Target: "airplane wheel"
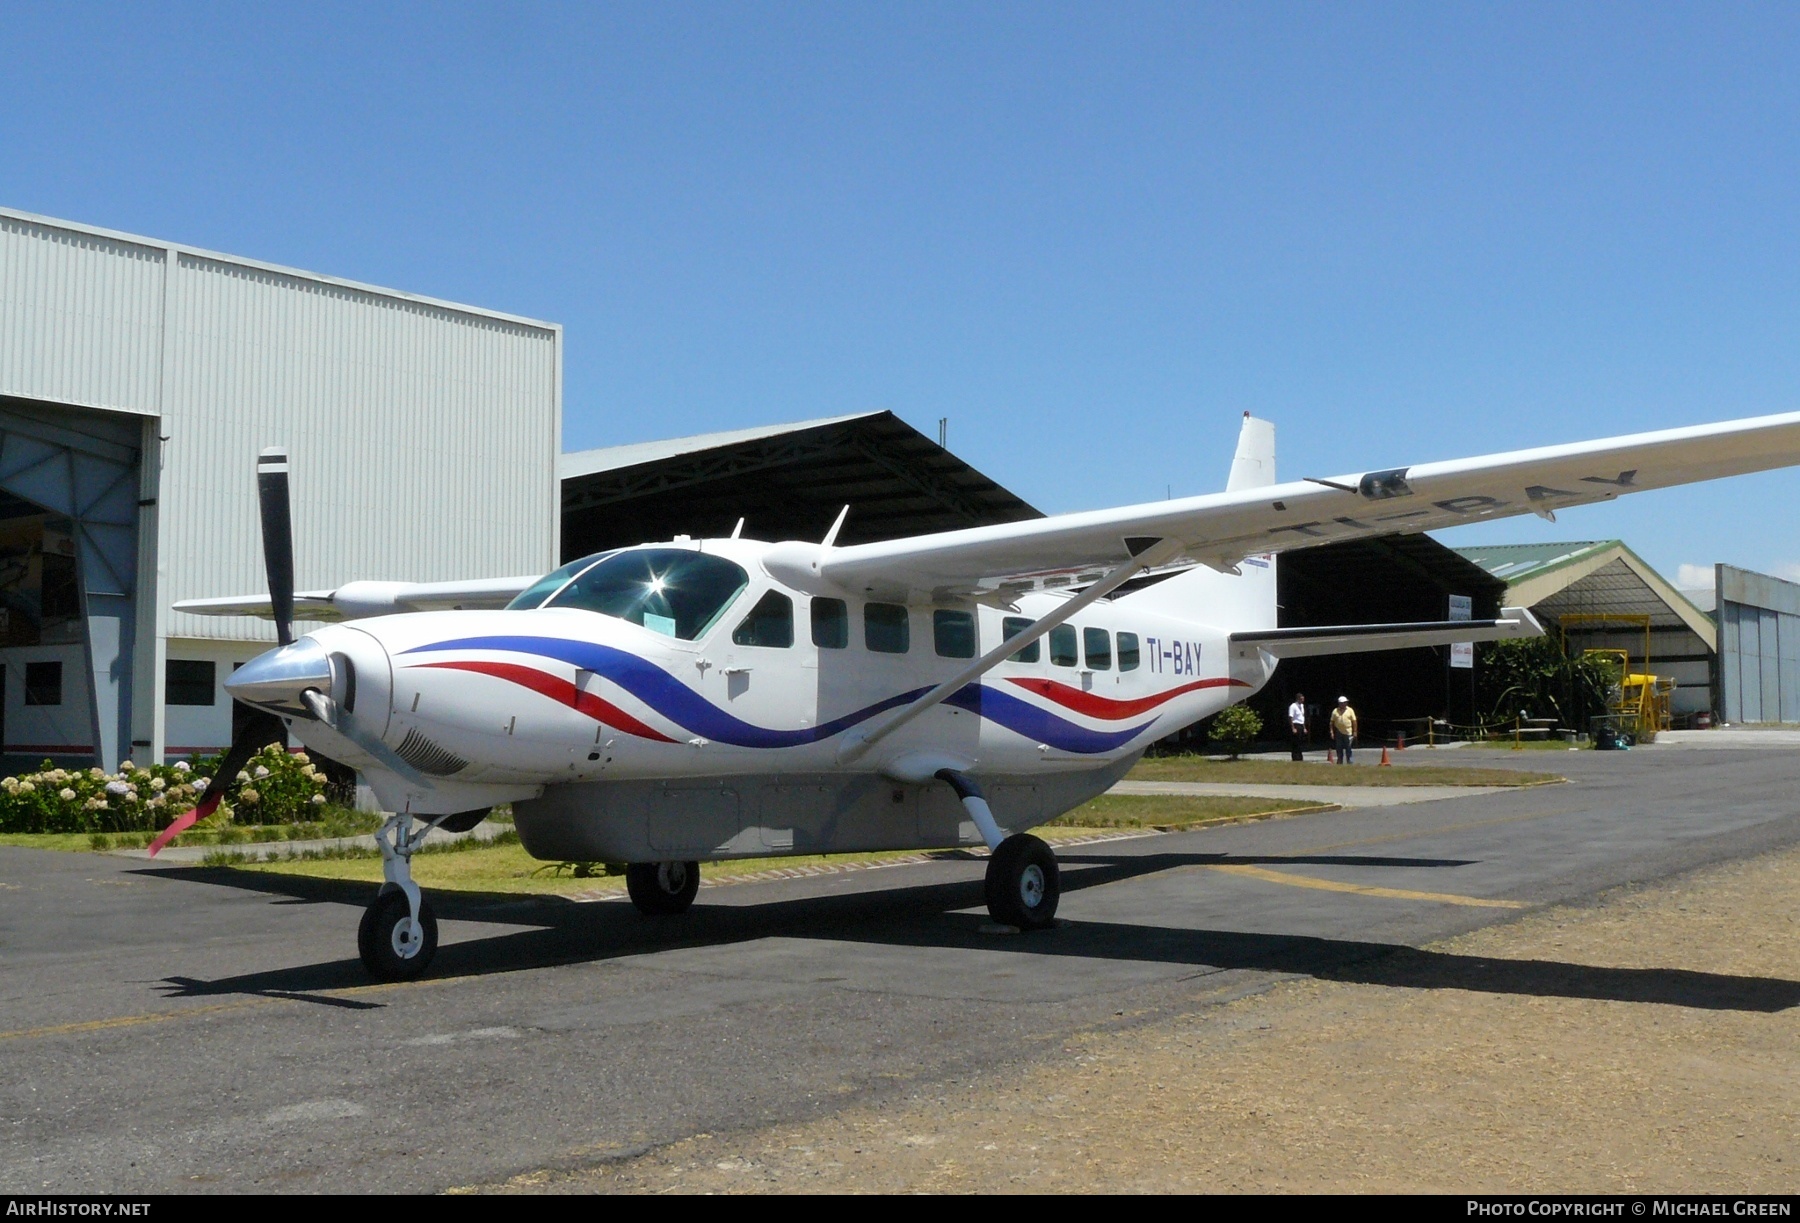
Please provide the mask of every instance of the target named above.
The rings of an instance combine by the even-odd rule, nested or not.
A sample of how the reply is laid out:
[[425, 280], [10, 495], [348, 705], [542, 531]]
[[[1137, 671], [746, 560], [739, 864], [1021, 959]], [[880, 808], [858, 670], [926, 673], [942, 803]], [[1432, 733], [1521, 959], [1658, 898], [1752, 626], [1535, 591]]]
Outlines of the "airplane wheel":
[[678, 862], [630, 863], [626, 870], [627, 889], [631, 900], [641, 913], [652, 916], [681, 914], [687, 910], [695, 898], [700, 883], [698, 862]]
[[376, 980], [387, 982], [415, 979], [424, 973], [435, 953], [438, 941], [437, 923], [429, 901], [421, 896], [419, 923], [415, 928], [405, 894], [397, 890], [380, 895], [366, 910], [359, 927], [358, 944], [361, 958], [367, 970]]
[[1016, 834], [1005, 839], [991, 857], [986, 875], [986, 894], [990, 914], [996, 922], [1029, 930], [1049, 928], [1053, 924], [1060, 894], [1059, 870], [1053, 851], [1043, 840], [1026, 834]]

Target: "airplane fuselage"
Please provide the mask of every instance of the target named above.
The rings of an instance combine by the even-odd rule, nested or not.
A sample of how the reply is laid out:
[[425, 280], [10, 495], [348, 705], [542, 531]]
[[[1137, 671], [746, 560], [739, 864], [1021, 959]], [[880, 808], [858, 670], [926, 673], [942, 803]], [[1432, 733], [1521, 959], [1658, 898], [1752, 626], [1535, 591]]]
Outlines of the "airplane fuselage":
[[[1047, 821], [1108, 787], [1152, 742], [1241, 699], [1266, 682], [1273, 661], [1253, 650], [1231, 658], [1227, 625], [1211, 627], [1123, 599], [1097, 602], [860, 755], [854, 745], [902, 708], [1071, 596], [1056, 590], [1025, 594], [1005, 608], [960, 601], [908, 605], [810, 583], [806, 590], [768, 571], [768, 543], [706, 539], [611, 553], [612, 578], [582, 580], [579, 562], [563, 588], [538, 595], [548, 606], [395, 615], [320, 628], [288, 650], [330, 657], [333, 695], [417, 773], [407, 779], [344, 735], [267, 692], [252, 694], [258, 670], [239, 682], [244, 694], [285, 715], [299, 740], [364, 772], [384, 808], [431, 816], [512, 802], [528, 848], [545, 856], [621, 860], [954, 845], [973, 837], [953, 794], [928, 780], [935, 767], [957, 767], [990, 788], [996, 820], [1013, 831]], [[652, 593], [633, 603], [633, 582]]]

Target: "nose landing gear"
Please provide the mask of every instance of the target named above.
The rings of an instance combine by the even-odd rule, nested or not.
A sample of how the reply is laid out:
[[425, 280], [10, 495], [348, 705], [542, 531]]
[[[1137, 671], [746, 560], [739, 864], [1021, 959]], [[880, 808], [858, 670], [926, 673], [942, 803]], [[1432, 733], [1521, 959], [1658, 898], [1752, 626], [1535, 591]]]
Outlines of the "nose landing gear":
[[410, 874], [410, 858], [423, 843], [429, 832], [445, 817], [420, 825], [415, 832], [413, 816], [404, 813], [390, 816], [374, 836], [382, 854], [384, 883], [375, 901], [368, 907], [359, 926], [358, 951], [367, 971], [378, 981], [388, 982], [416, 979], [425, 972], [437, 949], [438, 933], [435, 915]]

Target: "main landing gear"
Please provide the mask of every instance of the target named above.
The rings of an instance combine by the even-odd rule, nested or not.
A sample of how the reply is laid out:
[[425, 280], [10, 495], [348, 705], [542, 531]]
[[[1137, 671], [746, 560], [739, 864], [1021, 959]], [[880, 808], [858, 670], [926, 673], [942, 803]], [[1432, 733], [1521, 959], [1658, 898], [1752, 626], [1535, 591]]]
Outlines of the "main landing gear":
[[700, 882], [698, 862], [662, 862], [629, 864], [626, 869], [627, 891], [632, 902], [642, 914], [649, 916], [675, 915], [685, 912], [694, 901]]
[[361, 958], [368, 972], [379, 981], [389, 982], [415, 979], [424, 973], [437, 949], [438, 933], [435, 914], [410, 874], [410, 859], [441, 819], [417, 825], [411, 814], [390, 815], [375, 836], [383, 861], [384, 882], [376, 900], [368, 907], [359, 926], [358, 945]]
[[986, 900], [994, 922], [1026, 931], [1052, 927], [1060, 896], [1060, 876], [1054, 853], [1042, 839], [1023, 833], [1004, 837], [980, 789], [967, 775], [945, 768], [934, 775], [954, 789], [991, 851], [986, 878]]

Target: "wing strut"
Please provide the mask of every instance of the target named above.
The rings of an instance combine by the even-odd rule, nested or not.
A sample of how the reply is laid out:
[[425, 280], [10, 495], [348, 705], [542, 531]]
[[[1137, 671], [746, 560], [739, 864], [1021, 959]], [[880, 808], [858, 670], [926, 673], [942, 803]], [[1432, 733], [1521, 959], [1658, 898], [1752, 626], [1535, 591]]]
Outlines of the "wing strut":
[[903, 708], [885, 722], [863, 734], [848, 736], [839, 751], [839, 762], [851, 763], [861, 758], [873, 746], [951, 696], [984, 673], [1070, 619], [1142, 571], [1177, 557], [1183, 546], [1181, 540], [1132, 538], [1125, 541], [1133, 556], [1017, 635], [1011, 636], [948, 679]]

